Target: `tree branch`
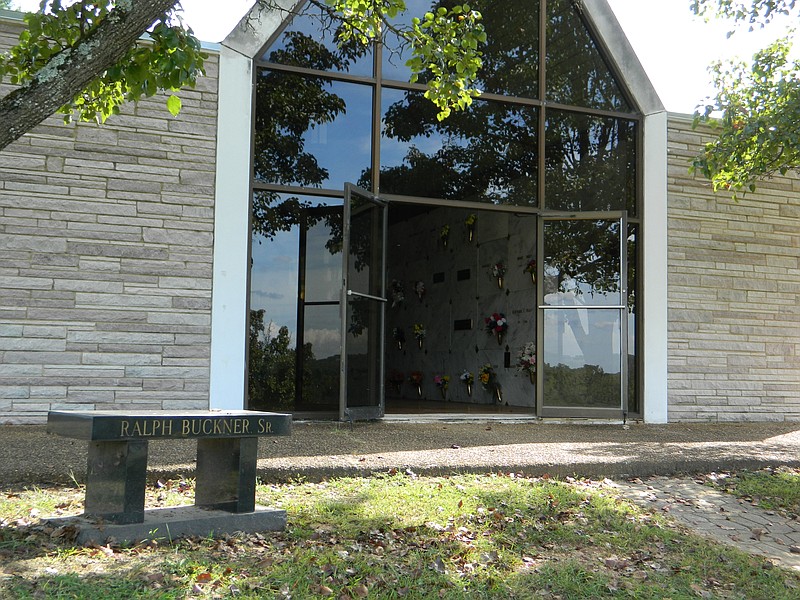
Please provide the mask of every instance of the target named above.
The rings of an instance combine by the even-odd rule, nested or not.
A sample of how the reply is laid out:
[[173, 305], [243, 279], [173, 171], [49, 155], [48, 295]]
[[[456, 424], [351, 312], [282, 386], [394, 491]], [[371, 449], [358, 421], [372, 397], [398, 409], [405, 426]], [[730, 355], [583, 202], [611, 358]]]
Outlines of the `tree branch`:
[[95, 79], [121, 60], [147, 30], [176, 4], [178, 0], [130, 0], [130, 2], [118, 4], [99, 25], [88, 31], [87, 35], [73, 45], [54, 55], [47, 65], [38, 71], [33, 80], [14, 90], [0, 100], [0, 151], [40, 123], [70, 101]]

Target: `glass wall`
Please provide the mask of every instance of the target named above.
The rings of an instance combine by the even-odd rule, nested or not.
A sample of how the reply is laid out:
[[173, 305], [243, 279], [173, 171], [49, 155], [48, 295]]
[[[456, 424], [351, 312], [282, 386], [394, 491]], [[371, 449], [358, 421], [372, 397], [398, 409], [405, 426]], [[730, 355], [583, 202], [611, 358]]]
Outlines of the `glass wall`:
[[[639, 411], [636, 310], [638, 279], [635, 275], [641, 247], [639, 149], [642, 118], [604, 56], [574, 2], [547, 0], [508, 0], [501, 10], [487, 0], [478, 0], [470, 6], [483, 12], [487, 36], [479, 85], [484, 92], [469, 109], [438, 122], [434, 106], [423, 97], [425, 76], [417, 84], [408, 84], [408, 50], [390, 30], [382, 47], [337, 46], [329, 17], [311, 4], [300, 8], [262, 52], [255, 83], [249, 405], [256, 408], [315, 409], [334, 406], [340, 338], [337, 327], [341, 252], [341, 206], [344, 182], [352, 182], [375, 194], [397, 196], [429, 206], [463, 206], [464, 217], [440, 211], [441, 223], [430, 225], [423, 216], [409, 216], [431, 238], [419, 267], [442, 264], [435, 273], [420, 272], [403, 284], [408, 295], [416, 282], [428, 278], [428, 287], [457, 275], [462, 243], [485, 258], [470, 271], [476, 285], [502, 265], [513, 288], [502, 303], [508, 311], [539, 311], [510, 325], [516, 329], [491, 362], [499, 379], [517, 377], [516, 356], [529, 342], [537, 345], [540, 375], [547, 368], [543, 392], [559, 403], [598, 389], [585, 365], [594, 365], [606, 374], [604, 386], [619, 387], [627, 370], [629, 405]], [[628, 225], [627, 282], [621, 282], [619, 250], [612, 259], [602, 233], [581, 230], [601, 220], [584, 219], [544, 233], [547, 249], [538, 256], [535, 223], [526, 230], [492, 226], [486, 210], [514, 210], [514, 224], [559, 212], [583, 215], [625, 211]], [[562, 275], [572, 277], [575, 291], [611, 302], [612, 288], [627, 290], [625, 328], [620, 317], [559, 307], [547, 313], [532, 307], [549, 305], [554, 252]], [[478, 294], [472, 308], [448, 324], [448, 338], [482, 326], [488, 301]], [[439, 5], [426, 0], [409, 0], [407, 20]], [[401, 262], [413, 236], [403, 233], [389, 250]], [[480, 238], [465, 238], [466, 219], [481, 213]], [[627, 366], [610, 377], [625, 345], [628, 349]], [[599, 394], [591, 402], [604, 407], [612, 396]], [[590, 239], [595, 256], [580, 255]], [[555, 287], [560, 290], [569, 282], [564, 277]], [[588, 279], [582, 283], [575, 279], [581, 271]]]

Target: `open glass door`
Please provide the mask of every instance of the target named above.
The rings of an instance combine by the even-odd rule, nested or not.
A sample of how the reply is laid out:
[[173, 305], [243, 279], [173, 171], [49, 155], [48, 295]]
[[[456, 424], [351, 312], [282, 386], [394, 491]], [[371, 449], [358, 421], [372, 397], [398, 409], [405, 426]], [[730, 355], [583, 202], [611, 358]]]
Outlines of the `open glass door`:
[[351, 184], [345, 184], [342, 244], [343, 261], [341, 303], [341, 340], [339, 416], [341, 420], [361, 420], [381, 418], [384, 414], [384, 347], [386, 235], [387, 225], [387, 205], [377, 197]]
[[596, 213], [582, 217], [565, 217], [547, 216], [542, 219], [543, 283], [540, 300], [541, 375], [539, 379], [540, 417], [623, 418], [627, 412], [628, 337], [627, 332], [627, 225], [624, 213]]

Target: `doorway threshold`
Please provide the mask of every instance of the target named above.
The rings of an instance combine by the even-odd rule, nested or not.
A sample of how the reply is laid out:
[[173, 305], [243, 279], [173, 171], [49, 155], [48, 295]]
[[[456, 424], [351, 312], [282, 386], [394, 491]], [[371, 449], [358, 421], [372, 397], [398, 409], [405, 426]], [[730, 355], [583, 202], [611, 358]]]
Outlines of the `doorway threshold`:
[[543, 418], [528, 414], [520, 414], [516, 415], [506, 414], [469, 413], [465, 414], [451, 413], [428, 413], [426, 414], [386, 414], [380, 421], [391, 423], [445, 423], [449, 422], [468, 423], [483, 423], [488, 422], [518, 424], [522, 423], [564, 425], [583, 425], [622, 426], [626, 424], [620, 419], [565, 418]]
[[385, 414], [382, 420], [386, 422], [426, 423], [433, 422], [497, 422], [520, 423], [536, 423], [542, 420], [536, 416], [529, 414], [501, 414], [479, 413], [458, 413], [445, 412], [441, 413], [433, 413], [417, 414], [413, 413], [403, 414], [399, 413]]

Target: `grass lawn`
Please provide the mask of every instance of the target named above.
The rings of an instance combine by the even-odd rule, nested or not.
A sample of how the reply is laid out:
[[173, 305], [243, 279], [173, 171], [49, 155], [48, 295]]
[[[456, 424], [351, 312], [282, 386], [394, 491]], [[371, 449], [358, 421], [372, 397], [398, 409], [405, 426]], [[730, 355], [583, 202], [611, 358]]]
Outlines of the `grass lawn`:
[[705, 476], [705, 481], [717, 489], [734, 495], [742, 499], [753, 503], [766, 510], [775, 510], [794, 515], [800, 515], [800, 470], [783, 466], [775, 469], [770, 468], [757, 471], [741, 471], [733, 473], [714, 473]]
[[[691, 598], [794, 599], [800, 597], [800, 575], [737, 551], [699, 538], [667, 521], [620, 498], [608, 483], [585, 480], [555, 480], [504, 475], [419, 477], [411, 473], [395, 473], [365, 478], [338, 479], [325, 482], [258, 486], [258, 503], [284, 508], [288, 514], [287, 532], [276, 534], [231, 535], [221, 539], [151, 540], [132, 546], [77, 547], [69, 542], [67, 533], [41, 525], [39, 515], [81, 512], [82, 489], [34, 489], [0, 493], [0, 597], [5, 598], [455, 598], [596, 598], [687, 599]], [[148, 490], [148, 506], [191, 502], [191, 481], [170, 481]]]

